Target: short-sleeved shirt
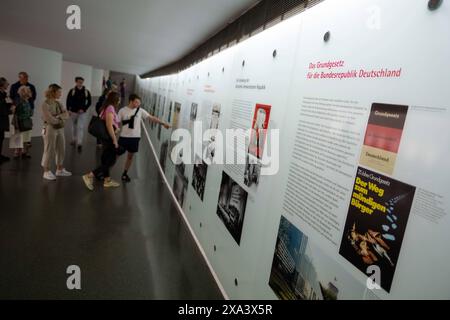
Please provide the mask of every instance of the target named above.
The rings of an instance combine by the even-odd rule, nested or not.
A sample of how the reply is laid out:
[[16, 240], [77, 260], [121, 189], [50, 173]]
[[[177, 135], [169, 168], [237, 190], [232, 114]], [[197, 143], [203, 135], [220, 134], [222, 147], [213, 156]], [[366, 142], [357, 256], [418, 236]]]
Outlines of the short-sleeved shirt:
[[102, 113], [101, 111], [101, 117], [103, 120], [107, 120], [106, 119], [107, 114], [112, 113], [113, 115], [113, 124], [116, 128], [116, 129], [120, 127], [120, 121], [117, 114], [114, 106], [113, 105], [109, 105]]
[[[119, 137], [130, 138], [141, 138], [141, 121], [146, 120], [150, 118], [150, 114], [146, 111], [140, 108], [136, 116], [133, 129], [129, 128], [129, 125], [127, 124], [123, 126]], [[131, 119], [136, 113], [137, 109], [133, 109], [126, 106], [119, 111], [119, 117], [120, 121], [126, 121]]]

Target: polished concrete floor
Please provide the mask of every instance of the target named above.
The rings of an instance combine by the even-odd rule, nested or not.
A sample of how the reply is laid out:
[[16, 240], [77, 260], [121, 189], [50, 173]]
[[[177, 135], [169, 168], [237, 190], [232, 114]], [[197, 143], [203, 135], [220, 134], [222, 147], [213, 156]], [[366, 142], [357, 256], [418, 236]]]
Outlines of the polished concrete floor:
[[[99, 185], [95, 192], [91, 193], [83, 185], [81, 176], [95, 167], [100, 154], [96, 149], [94, 141], [90, 136], [81, 154], [71, 147], [67, 147], [66, 166], [75, 176], [52, 182], [43, 181], [40, 164], [42, 149], [42, 138], [33, 139], [32, 160], [14, 160], [0, 166], [0, 299], [222, 299], [221, 295], [193, 240], [175, 207], [158, 171], [155, 160], [145, 139], [141, 143], [141, 151], [131, 172], [132, 182], [115, 190], [105, 190]], [[67, 289], [66, 282], [69, 275], [65, 272], [70, 264], [81, 267], [81, 291], [71, 291]], [[120, 159], [114, 171], [114, 177], [119, 179], [124, 159]]]

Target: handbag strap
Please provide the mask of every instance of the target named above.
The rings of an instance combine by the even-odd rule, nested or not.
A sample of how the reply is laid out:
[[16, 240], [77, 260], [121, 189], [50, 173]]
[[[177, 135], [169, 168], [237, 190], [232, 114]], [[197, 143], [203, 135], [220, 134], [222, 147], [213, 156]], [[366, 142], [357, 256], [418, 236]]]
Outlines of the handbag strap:
[[57, 106], [57, 112], [59, 112], [55, 115], [57, 116], [63, 113], [62, 108], [59, 102], [60, 101], [55, 101]]

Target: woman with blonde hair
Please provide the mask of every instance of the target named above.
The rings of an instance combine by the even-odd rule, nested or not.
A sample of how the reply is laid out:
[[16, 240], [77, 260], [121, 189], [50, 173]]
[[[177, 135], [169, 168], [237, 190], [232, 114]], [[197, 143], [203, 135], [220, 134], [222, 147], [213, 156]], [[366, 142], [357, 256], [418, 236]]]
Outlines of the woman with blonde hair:
[[29, 100], [32, 96], [32, 92], [30, 88], [26, 86], [21, 86], [18, 91], [19, 98], [16, 102], [16, 107], [12, 122], [13, 128], [13, 134], [10, 139], [10, 148], [15, 150], [13, 157], [17, 159], [21, 157], [25, 159], [31, 158], [28, 153], [29, 145], [31, 142], [31, 131], [33, 126], [32, 119], [33, 111], [30, 104]]
[[[58, 101], [62, 95], [62, 88], [56, 84], [51, 84], [46, 93], [46, 99], [42, 106], [42, 110], [44, 123], [43, 138], [44, 136], [44, 152], [42, 162], [42, 166], [44, 170], [43, 178], [50, 181], [56, 180], [56, 177], [66, 177], [73, 175], [65, 169], [63, 165], [65, 154], [65, 138], [64, 129], [65, 123], [69, 118], [69, 114], [66, 108]], [[56, 176], [52, 172], [50, 169], [50, 162], [56, 159]]]

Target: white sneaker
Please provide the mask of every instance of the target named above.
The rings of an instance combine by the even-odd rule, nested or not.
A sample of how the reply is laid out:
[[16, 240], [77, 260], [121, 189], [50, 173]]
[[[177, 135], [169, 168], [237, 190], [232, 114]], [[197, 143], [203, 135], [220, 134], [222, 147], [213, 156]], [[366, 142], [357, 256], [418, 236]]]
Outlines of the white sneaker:
[[56, 172], [56, 176], [59, 177], [68, 177], [72, 176], [72, 173], [66, 170], [67, 169], [63, 169], [61, 170], [57, 170]]
[[46, 172], [45, 172], [43, 176], [43, 178], [50, 181], [54, 181], [57, 180], [56, 176], [50, 171]]

